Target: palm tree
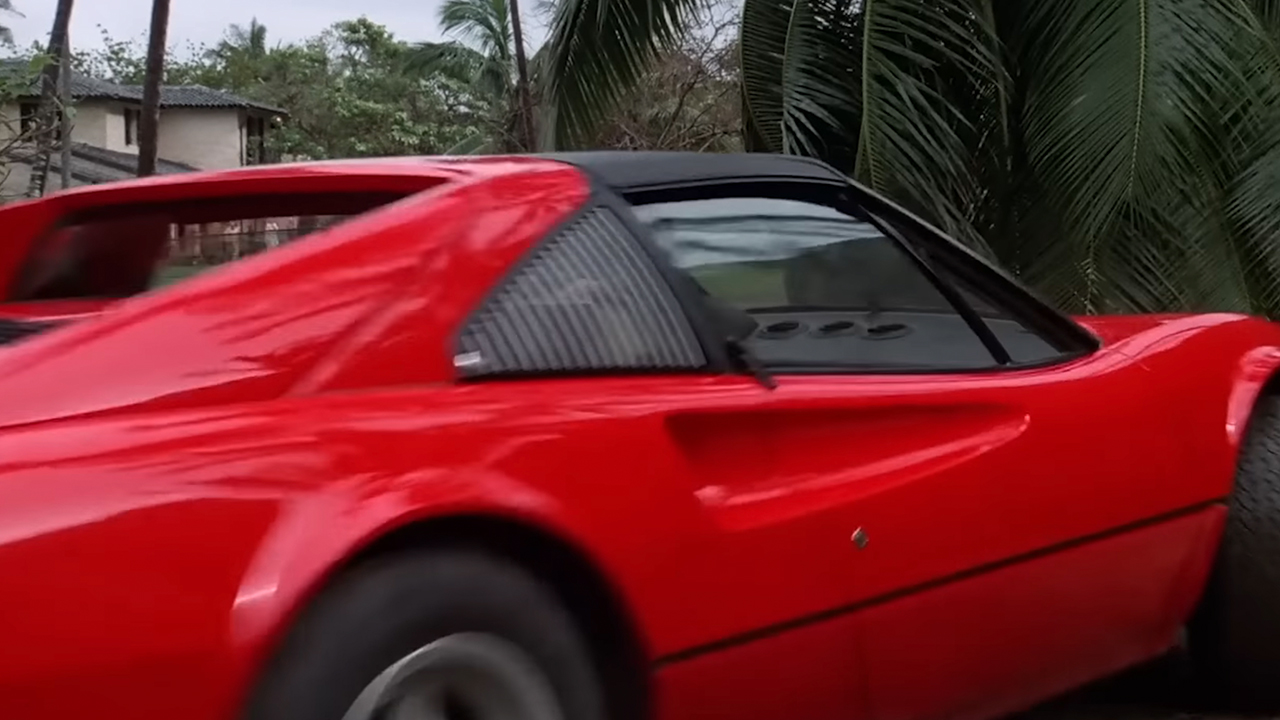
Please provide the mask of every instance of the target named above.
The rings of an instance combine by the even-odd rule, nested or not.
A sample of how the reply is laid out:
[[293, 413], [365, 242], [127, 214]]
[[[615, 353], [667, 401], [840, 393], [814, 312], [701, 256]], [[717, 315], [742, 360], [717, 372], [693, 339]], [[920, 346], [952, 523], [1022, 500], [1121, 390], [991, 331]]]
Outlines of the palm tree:
[[[13, 44], [13, 39], [12, 30], [8, 26], [0, 25], [0, 44]], [[11, 0], [0, 0], [0, 12], [21, 16], [21, 14], [16, 11], [12, 5]]]
[[237, 49], [241, 49], [252, 57], [262, 58], [267, 52], [266, 38], [268, 29], [255, 18], [251, 18], [249, 26], [241, 26], [237, 24], [230, 25], [227, 32], [227, 39], [220, 43], [218, 47]]
[[266, 74], [269, 51], [267, 44], [267, 28], [254, 17], [247, 26], [233, 24], [228, 27], [225, 37], [215, 45], [204, 52], [205, 59], [227, 74], [224, 82], [229, 83], [231, 88], [242, 90], [263, 81]]
[[[1075, 312], [1217, 308], [1280, 314], [1280, 195], [1273, 190], [1280, 175], [1280, 11], [1275, 0], [1054, 0], [1048, 3], [1016, 0], [743, 0], [740, 35], [745, 140], [751, 148], [826, 158], [868, 186], [891, 196], [978, 250], [994, 256], [1063, 307]], [[561, 0], [550, 37], [549, 102], [555, 109], [554, 137], [561, 147], [576, 143], [641, 74], [656, 53], [684, 30], [698, 0]]]
[[522, 132], [522, 144], [525, 150], [533, 150], [536, 139], [533, 124], [533, 106], [530, 87], [530, 80], [518, 0], [510, 0], [510, 14], [517, 72], [517, 90], [519, 105], [519, 114]]
[[160, 108], [160, 95], [163, 82], [170, 0], [153, 0], [142, 100], [139, 122], [139, 151], [137, 175], [143, 177], [155, 174], [158, 152], [158, 131]]
[[[459, 40], [440, 43], [423, 43], [414, 47], [408, 58], [410, 66], [422, 72], [441, 72], [473, 84], [498, 111], [500, 122], [514, 120], [514, 143], [506, 143], [508, 150], [530, 150], [537, 146], [533, 123], [534, 108], [531, 87], [536, 81], [536, 72], [530, 73], [530, 61], [526, 59], [517, 0], [447, 0], [441, 7], [439, 17], [442, 29]], [[479, 134], [463, 141], [453, 152], [493, 149], [492, 143]]]

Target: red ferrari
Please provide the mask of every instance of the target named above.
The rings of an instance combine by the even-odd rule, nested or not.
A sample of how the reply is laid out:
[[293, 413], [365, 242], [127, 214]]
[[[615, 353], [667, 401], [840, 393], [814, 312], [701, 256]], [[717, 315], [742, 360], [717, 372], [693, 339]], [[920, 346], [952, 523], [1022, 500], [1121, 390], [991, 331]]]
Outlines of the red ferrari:
[[[0, 336], [0, 717], [243, 720], [923, 720], [996, 717], [1162, 654], [1186, 640], [1206, 684], [1234, 703], [1276, 707], [1280, 682], [1280, 325], [1232, 314], [1067, 318], [920, 220], [819, 163], [782, 156], [657, 153], [586, 153], [485, 159], [417, 158], [271, 166], [87, 187], [0, 208]], [[184, 243], [209, 245], [213, 227], [282, 228], [293, 217], [288, 241], [172, 283]]]

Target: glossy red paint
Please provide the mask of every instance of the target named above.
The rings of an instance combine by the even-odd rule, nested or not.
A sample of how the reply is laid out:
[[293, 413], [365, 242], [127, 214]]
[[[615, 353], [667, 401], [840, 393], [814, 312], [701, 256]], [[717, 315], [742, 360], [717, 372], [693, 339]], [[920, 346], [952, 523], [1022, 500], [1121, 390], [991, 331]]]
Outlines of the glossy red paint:
[[303, 242], [113, 306], [97, 316], [0, 351], [0, 634], [0, 717], [234, 718], [287, 626], [340, 568], [388, 531], [441, 517], [482, 514], [526, 525], [577, 547], [618, 592], [652, 666], [657, 718], [775, 719], [981, 717], [1016, 709], [1170, 647], [1200, 594], [1217, 543], [1240, 435], [1253, 402], [1280, 365], [1280, 327], [1230, 315], [1085, 320], [1105, 343], [1097, 353], [1054, 366], [993, 373], [897, 376], [785, 376], [771, 392], [750, 377], [690, 375], [455, 383], [451, 339], [482, 296], [516, 260], [585, 201], [589, 187], [578, 171], [549, 160], [376, 161], [250, 170], [74, 191], [0, 212], [50, 224], [73, 206], [290, 188], [398, 188], [414, 195]]
[[87, 319], [98, 315], [115, 303], [107, 300], [57, 300], [53, 301], [10, 303], [0, 304], [0, 319], [24, 321], [57, 321], [62, 322]]

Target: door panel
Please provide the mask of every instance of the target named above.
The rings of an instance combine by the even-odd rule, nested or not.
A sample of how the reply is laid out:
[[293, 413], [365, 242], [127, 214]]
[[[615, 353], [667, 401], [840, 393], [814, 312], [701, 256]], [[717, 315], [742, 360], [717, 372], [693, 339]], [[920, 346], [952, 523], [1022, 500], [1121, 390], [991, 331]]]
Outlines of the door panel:
[[[1177, 459], [1159, 425], [1144, 421], [1156, 396], [1148, 372], [1124, 358], [1102, 353], [1058, 368], [972, 375], [778, 377], [778, 389], [687, 396], [664, 411], [664, 431], [685, 468], [689, 490], [716, 531], [715, 547], [705, 587], [743, 598], [742, 605], [722, 610], [740, 629], [750, 613], [767, 633], [851, 615], [839, 641], [859, 641], [847, 651], [849, 684], [867, 683], [868, 716], [881, 720], [945, 717], [983, 708], [1013, 707], [1149, 656], [1172, 642], [1195, 586], [1184, 579], [1207, 561], [1200, 552], [1213, 513], [1181, 517], [1178, 512], [1207, 507], [1191, 485], [1176, 483]], [[865, 533], [865, 547], [850, 540], [858, 528]], [[1142, 526], [1172, 512], [1178, 519]], [[724, 644], [753, 642], [747, 633]]]
[[662, 667], [656, 672], [656, 718], [667, 720], [851, 720], [864, 716], [865, 699], [864, 688], [855, 669], [861, 665], [855, 655], [858, 615], [845, 616], [757, 639]]
[[869, 688], [870, 716], [882, 720], [986, 718], [1024, 709], [1046, 698], [1165, 650], [1180, 619], [1159, 609], [1192, 605], [1198, 588], [1179, 579], [1207, 574], [1212, 555], [1187, 546], [1206, 547], [1225, 514], [1220, 506], [975, 575], [868, 609], [859, 622], [869, 661], [864, 664]]
[[[773, 466], [753, 470], [788, 490], [791, 499], [761, 499], [740, 479], [735, 503], [709, 510], [740, 518], [757, 499], [757, 516], [785, 511], [787, 503], [838, 506], [850, 532], [862, 528], [866, 548], [850, 554], [847, 607], [860, 614], [871, 717], [882, 720], [946, 717], [977, 707], [1011, 707], [1143, 658], [1173, 642], [1180, 618], [1170, 611], [1175, 595], [1187, 592], [1181, 578], [1204, 540], [1205, 519], [1183, 520], [1127, 533], [1124, 526], [1205, 504], [1189, 483], [1177, 483], [1177, 457], [1159, 425], [1145, 420], [1158, 400], [1147, 371], [1123, 358], [1105, 353], [1058, 368], [966, 376], [780, 378], [776, 397], [758, 415], [771, 420], [783, 444], [799, 449], [794, 458], [778, 451]], [[1054, 549], [1108, 533], [1114, 538], [1064, 553]], [[799, 436], [818, 424], [809, 440]]]
[[844, 508], [887, 489], [949, 471], [1015, 441], [1027, 428], [1027, 412], [1016, 404], [972, 402], [938, 402], [925, 398], [913, 403], [894, 396], [860, 398], [848, 404], [845, 397], [818, 398], [803, 393], [791, 398], [784, 389], [779, 399], [771, 399], [754, 408], [675, 412], [668, 421], [670, 432], [687, 459], [699, 484], [694, 493], [720, 526], [730, 532], [788, 521], [797, 517], [834, 508]]

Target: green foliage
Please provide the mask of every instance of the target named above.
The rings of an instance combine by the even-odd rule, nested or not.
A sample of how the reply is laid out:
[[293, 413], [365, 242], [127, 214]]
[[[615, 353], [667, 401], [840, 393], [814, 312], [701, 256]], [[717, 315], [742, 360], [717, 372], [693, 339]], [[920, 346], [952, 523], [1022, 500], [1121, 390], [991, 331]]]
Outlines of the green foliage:
[[439, 15], [442, 31], [459, 39], [454, 41], [422, 43], [411, 48], [404, 58], [406, 70], [422, 77], [441, 77], [464, 83], [475, 91], [479, 114], [484, 124], [448, 150], [452, 154], [472, 154], [486, 152], [519, 150], [516, 129], [518, 106], [514, 38], [508, 0], [446, 0], [440, 9]]
[[644, 2], [629, 0], [560, 0], [555, 9], [546, 61], [546, 104], [555, 121], [549, 134], [557, 148], [565, 148], [591, 134], [605, 119], [610, 109], [638, 84], [662, 49], [676, 46], [695, 17], [698, 0], [655, 0]]
[[697, 21], [677, 44], [661, 51], [649, 65], [636, 87], [624, 94], [602, 118], [588, 142], [589, 146], [639, 150], [648, 149], [730, 152], [741, 150], [742, 109], [738, 68], [739, 46], [736, 40], [738, 19], [731, 4], [723, 0], [702, 0], [697, 10]]
[[[819, 156], [902, 203], [977, 250], [992, 255], [1069, 311], [1090, 312], [1222, 309], [1280, 315], [1280, 43], [1280, 3], [1275, 0], [936, 0], [744, 0], [740, 33], [745, 142], [752, 149]], [[685, 27], [690, 0], [653, 0], [642, 13], [623, 14], [621, 0], [565, 0], [558, 7], [553, 43], [558, 138], [579, 144], [658, 51]]]
[[[166, 84], [197, 84], [226, 91], [287, 110], [289, 114], [267, 138], [271, 155], [287, 159], [313, 159], [442, 153], [475, 134], [482, 127], [484, 99], [467, 78], [412, 70], [405, 63], [411, 46], [399, 40], [385, 27], [362, 18], [337, 23], [318, 35], [300, 42], [269, 45], [267, 29], [255, 20], [246, 26], [232, 25], [221, 42], [211, 47], [190, 47], [184, 53], [171, 52], [166, 64]], [[146, 52], [140, 43], [113, 39], [104, 33], [100, 48], [74, 56], [75, 67], [89, 75], [123, 83], [140, 84]]]
[[[54, 107], [55, 112], [47, 116], [37, 116], [33, 122], [24, 123], [17, 114], [5, 114], [2, 109], [16, 107], [18, 98], [29, 94], [38, 83], [41, 74], [51, 58], [46, 54], [33, 52], [19, 62], [9, 61], [0, 66], [0, 186], [8, 178], [14, 161], [20, 157], [30, 157], [32, 145], [46, 147], [55, 140], [57, 127], [57, 98]], [[0, 196], [0, 204], [15, 199], [16, 195]]]

